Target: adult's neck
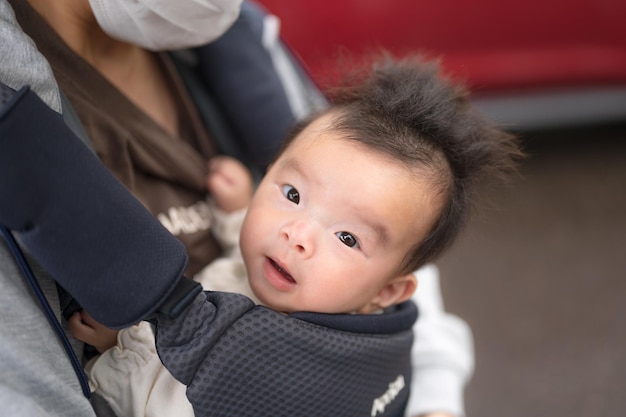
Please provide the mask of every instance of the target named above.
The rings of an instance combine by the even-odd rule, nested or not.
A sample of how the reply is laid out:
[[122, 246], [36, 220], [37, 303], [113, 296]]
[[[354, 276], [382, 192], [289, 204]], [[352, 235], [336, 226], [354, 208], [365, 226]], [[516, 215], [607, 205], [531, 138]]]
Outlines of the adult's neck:
[[71, 49], [106, 76], [116, 78], [128, 76], [124, 71], [132, 72], [133, 63], [148, 52], [137, 46], [114, 39], [109, 36], [101, 29], [96, 20], [88, 0], [27, 0], [30, 4], [57, 33]]

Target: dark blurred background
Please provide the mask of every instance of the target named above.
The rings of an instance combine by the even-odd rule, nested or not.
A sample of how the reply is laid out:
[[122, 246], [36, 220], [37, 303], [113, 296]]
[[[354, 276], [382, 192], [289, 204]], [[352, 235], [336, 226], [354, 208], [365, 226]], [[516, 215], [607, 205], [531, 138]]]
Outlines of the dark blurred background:
[[493, 207], [482, 209], [456, 244], [438, 263], [442, 272], [442, 289], [447, 309], [464, 318], [474, 331], [476, 354], [476, 371], [466, 393], [467, 416], [496, 417], [525, 417], [535, 415], [558, 417], [626, 416], [626, 278], [626, 149], [626, 124], [524, 134], [524, 139], [529, 157], [522, 167], [522, 176], [507, 188], [489, 189], [488, 196]]
[[297, 0], [260, 0], [282, 20], [282, 35], [319, 83], [327, 84], [341, 71], [337, 58], [346, 51], [358, 56], [379, 45], [398, 54], [419, 51], [441, 58], [445, 70], [469, 84], [476, 105], [506, 128], [519, 134], [529, 157], [522, 164], [520, 176], [507, 187], [483, 187], [486, 201], [454, 247], [440, 261], [445, 308], [466, 320], [475, 332], [476, 370], [466, 394], [467, 417], [593, 417], [626, 415], [626, 257], [626, 38], [626, 2], [622, 0], [512, 0], [505, 2], [490, 0]]

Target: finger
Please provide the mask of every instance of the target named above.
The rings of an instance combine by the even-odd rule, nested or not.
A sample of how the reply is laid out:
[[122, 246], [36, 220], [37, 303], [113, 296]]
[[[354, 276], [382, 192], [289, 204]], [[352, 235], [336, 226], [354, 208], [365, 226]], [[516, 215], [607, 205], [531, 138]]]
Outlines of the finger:
[[99, 325], [99, 322], [94, 319], [86, 310], [82, 310], [80, 313], [82, 322], [83, 323], [89, 327], [94, 328]]
[[80, 312], [76, 311], [78, 312], [75, 312], [67, 319], [70, 329], [85, 325], [82, 322], [82, 318]]
[[227, 193], [228, 193], [230, 183], [227, 178], [221, 175], [211, 175], [207, 180], [207, 185], [208, 189], [214, 197], [221, 198], [219, 197]]
[[71, 332], [74, 336], [80, 340], [85, 341], [92, 335], [94, 331], [93, 328], [83, 322], [82, 317], [80, 312], [75, 312], [68, 320], [68, 326]]
[[217, 172], [222, 171], [227, 168], [231, 160], [231, 158], [223, 155], [219, 155], [211, 158], [208, 163], [208, 168], [210, 172]]

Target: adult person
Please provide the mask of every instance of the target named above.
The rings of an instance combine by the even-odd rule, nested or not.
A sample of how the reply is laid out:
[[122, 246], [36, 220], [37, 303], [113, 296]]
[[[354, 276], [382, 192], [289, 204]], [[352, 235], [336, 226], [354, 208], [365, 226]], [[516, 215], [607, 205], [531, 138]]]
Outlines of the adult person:
[[[208, 41], [204, 39], [190, 43], [187, 36], [169, 36], [167, 44], [152, 43], [162, 35], [164, 25], [178, 31], [182, 27], [171, 23], [151, 20], [139, 32], [123, 29], [136, 24], [122, 2], [80, 1], [0, 0], [3, 62], [0, 66], [0, 81], [15, 89], [28, 84], [54, 109], [69, 119], [75, 109], [81, 123], [71, 125], [85, 128], [89, 142], [103, 162], [165, 225], [185, 243], [191, 259], [187, 273], [192, 274], [217, 255], [220, 249], [211, 237], [210, 222], [204, 215], [206, 160], [219, 152], [235, 154], [261, 170], [274, 150], [272, 144], [278, 142], [296, 118], [292, 109], [299, 108], [304, 114], [313, 102], [297, 92], [307, 91], [316, 97], [310, 85], [284, 82], [298, 77], [279, 78], [273, 62], [290, 63], [262, 24], [268, 21], [250, 4], [245, 4], [244, 13], [231, 32], [216, 42], [188, 53], [164, 54], [150, 49], [177, 49]], [[2, 332], [2, 374], [8, 376], [0, 388], [0, 395], [13, 415], [67, 415], [94, 415], [91, 406], [81, 395], [80, 387], [65, 354], [21, 278], [21, 273], [3, 245], [0, 254], [0, 276], [3, 283]], [[428, 303], [420, 301], [423, 319], [416, 349], [420, 354], [415, 363], [417, 392], [411, 399], [436, 399], [419, 385], [448, 387], [455, 398], [446, 400], [431, 408], [419, 406], [414, 413], [437, 410], [462, 414], [462, 389], [471, 370], [470, 335], [465, 325], [445, 315], [435, 301], [432, 315], [428, 310]], [[35, 265], [35, 271], [52, 306], [59, 306], [57, 289]], [[419, 277], [425, 289], [430, 275], [437, 279], [431, 268]], [[446, 346], [465, 347], [450, 352], [435, 346], [443, 341]], [[238, 2], [221, 2], [224, 7], [238, 8]], [[82, 355], [82, 347], [75, 343], [74, 351]], [[459, 344], [449, 343], [449, 337], [456, 338]], [[165, 2], [154, 1], [150, 4], [155, 7]], [[217, 26], [225, 30], [229, 22]], [[54, 341], [42, 345], [41, 340]]]

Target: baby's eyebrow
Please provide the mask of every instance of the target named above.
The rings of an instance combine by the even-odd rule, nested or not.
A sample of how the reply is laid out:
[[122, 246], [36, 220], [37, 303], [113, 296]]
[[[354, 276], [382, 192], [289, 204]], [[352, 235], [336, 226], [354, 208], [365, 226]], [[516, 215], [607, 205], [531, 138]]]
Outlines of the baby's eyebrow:
[[299, 163], [295, 158], [286, 158], [279, 162], [282, 169], [290, 169], [301, 175], [303, 174], [303, 172], [302, 168]]
[[359, 213], [358, 217], [370, 228], [375, 232], [378, 241], [384, 246], [389, 242], [389, 235], [388, 230], [383, 223], [375, 220], [372, 220], [364, 216]]
[[385, 246], [389, 241], [389, 237], [387, 229], [384, 225], [377, 223], [372, 225], [371, 225], [377, 236], [382, 245]]

